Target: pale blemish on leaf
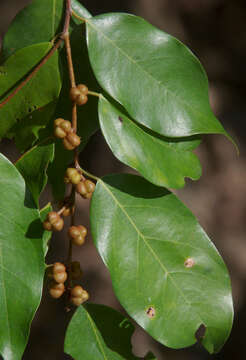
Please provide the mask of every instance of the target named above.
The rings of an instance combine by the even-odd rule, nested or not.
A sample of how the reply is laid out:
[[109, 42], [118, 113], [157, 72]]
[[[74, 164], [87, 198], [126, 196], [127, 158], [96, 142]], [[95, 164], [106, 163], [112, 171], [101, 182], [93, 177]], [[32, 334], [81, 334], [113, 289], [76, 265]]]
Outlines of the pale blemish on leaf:
[[152, 319], [153, 318], [155, 317], [156, 313], [156, 311], [154, 307], [152, 306], [150, 306], [146, 311], [147, 316]]
[[190, 258], [187, 258], [184, 263], [184, 265], [186, 268], [190, 268], [194, 266], [195, 264], [195, 263], [194, 259]]

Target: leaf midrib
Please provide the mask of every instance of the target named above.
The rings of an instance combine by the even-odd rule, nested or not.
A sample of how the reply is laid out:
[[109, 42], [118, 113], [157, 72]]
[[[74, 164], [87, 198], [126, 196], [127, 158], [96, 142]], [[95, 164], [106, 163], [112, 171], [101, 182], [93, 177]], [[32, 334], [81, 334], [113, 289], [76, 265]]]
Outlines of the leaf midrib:
[[[3, 274], [3, 271], [0, 271], [1, 275], [2, 281], [3, 296], [5, 305], [6, 313], [7, 327], [8, 337], [10, 344], [12, 344], [10, 328], [10, 323], [8, 313], [8, 305], [6, 293], [5, 282]], [[2, 268], [3, 266], [3, 262], [2, 245], [0, 241], [0, 262]]]
[[96, 326], [95, 325], [88, 312], [86, 310], [86, 314], [89, 321], [92, 329], [96, 338], [96, 340], [100, 349], [101, 352], [105, 360], [109, 360], [105, 353], [103, 348], [103, 344], [102, 344], [98, 335]]

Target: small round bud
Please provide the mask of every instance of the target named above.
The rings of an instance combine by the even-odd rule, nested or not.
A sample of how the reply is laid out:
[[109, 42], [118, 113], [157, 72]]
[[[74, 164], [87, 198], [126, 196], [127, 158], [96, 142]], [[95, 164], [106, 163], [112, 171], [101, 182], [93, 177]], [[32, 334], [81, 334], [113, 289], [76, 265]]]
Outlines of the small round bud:
[[72, 297], [71, 296], [70, 301], [74, 306], [79, 306], [83, 303], [83, 299], [79, 297]]
[[61, 127], [55, 127], [54, 132], [54, 136], [58, 138], [62, 138], [61, 139], [66, 137], [67, 134], [66, 133]]
[[57, 263], [54, 263], [52, 269], [54, 274], [57, 273], [61, 273], [66, 272], [66, 268], [65, 265], [59, 262], [55, 262]]
[[53, 275], [53, 279], [58, 283], [64, 283], [67, 279], [67, 273], [65, 272], [57, 272], [59, 273], [54, 273]]
[[92, 181], [87, 179], [84, 183], [85, 183], [85, 187], [86, 187], [88, 193], [93, 193], [95, 189], [95, 185]]
[[67, 133], [71, 131], [71, 122], [66, 120], [65, 120], [61, 123], [60, 128], [66, 132]]
[[51, 286], [49, 290], [50, 295], [54, 298], [58, 298], [61, 297], [65, 290], [65, 287], [63, 283], [51, 283]]
[[86, 193], [84, 196], [85, 199], [91, 199], [93, 193]]
[[53, 226], [53, 230], [56, 231], [61, 231], [63, 229], [64, 223], [63, 219], [60, 217], [59, 220], [56, 221], [52, 226]]
[[87, 230], [85, 226], [81, 225], [77, 226], [77, 227], [79, 230], [81, 236], [84, 237], [87, 235]]
[[82, 287], [79, 285], [74, 286], [71, 290], [71, 296], [74, 297], [81, 297], [83, 295], [83, 291], [84, 291]]
[[87, 189], [85, 185], [84, 181], [81, 181], [80, 183], [76, 185], [76, 190], [80, 195], [85, 196], [83, 195], [87, 194]]
[[75, 245], [80, 246], [84, 244], [85, 240], [85, 238], [83, 236], [79, 235], [78, 237], [72, 238], [72, 243]]
[[72, 87], [70, 90], [70, 97], [71, 101], [76, 102], [77, 97], [80, 95], [80, 91], [79, 90], [77, 87]]
[[68, 141], [66, 137], [63, 139], [63, 144], [65, 149], [68, 150], [75, 150], [73, 149], [77, 146], [74, 146]]
[[[72, 215], [74, 212], [74, 207], [72, 208], [68, 207], [63, 211], [62, 215], [65, 217]], [[65, 182], [65, 177], [64, 180]]]
[[88, 87], [87, 86], [83, 84], [79, 84], [78, 86], [77, 84], [77, 88], [81, 94], [87, 95], [88, 93]]
[[68, 133], [66, 138], [69, 143], [73, 146], [76, 147], [80, 145], [80, 137], [74, 133], [72, 132], [70, 132]]
[[71, 238], [75, 238], [81, 236], [80, 231], [77, 226], [72, 226], [71, 227], [70, 226], [68, 230], [68, 234]]
[[87, 95], [81, 94], [78, 96], [77, 95], [76, 101], [75, 101], [78, 106], [84, 105], [88, 100], [88, 99]]
[[61, 125], [65, 120], [62, 118], [57, 118], [54, 122], [54, 127], [57, 127]]
[[47, 218], [47, 219], [51, 224], [52, 225], [58, 220], [59, 220], [60, 217], [58, 213], [54, 211], [52, 211], [48, 213]]
[[49, 221], [44, 221], [43, 224], [43, 228], [48, 231], [52, 231], [52, 226]]
[[81, 174], [77, 169], [73, 168], [68, 168], [66, 171], [66, 176], [72, 184], [76, 185], [77, 184], [81, 181]]
[[83, 302], [87, 301], [89, 299], [89, 295], [87, 291], [85, 290], [84, 289], [81, 297]]

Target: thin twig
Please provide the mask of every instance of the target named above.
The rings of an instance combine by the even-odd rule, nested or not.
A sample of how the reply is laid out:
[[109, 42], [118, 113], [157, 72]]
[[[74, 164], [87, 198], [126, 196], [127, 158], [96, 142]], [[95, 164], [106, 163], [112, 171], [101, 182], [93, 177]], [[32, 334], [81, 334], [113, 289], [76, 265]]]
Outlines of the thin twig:
[[84, 174], [90, 178], [91, 178], [96, 181], [98, 181], [101, 179], [95, 175], [92, 174], [80, 167], [79, 166], [80, 171]]
[[68, 68], [69, 72], [69, 76], [71, 84], [71, 87], [75, 87], [76, 86], [75, 77], [74, 73], [72, 60], [71, 49], [69, 33], [68, 30], [63, 36], [65, 44], [67, 56]]
[[88, 94], [89, 95], [95, 96], [100, 98], [101, 96], [101, 94], [93, 91], [91, 91], [89, 89]]
[[83, 22], [86, 22], [86, 19], [80, 16], [72, 10], [72, 16], [73, 16], [79, 20]]

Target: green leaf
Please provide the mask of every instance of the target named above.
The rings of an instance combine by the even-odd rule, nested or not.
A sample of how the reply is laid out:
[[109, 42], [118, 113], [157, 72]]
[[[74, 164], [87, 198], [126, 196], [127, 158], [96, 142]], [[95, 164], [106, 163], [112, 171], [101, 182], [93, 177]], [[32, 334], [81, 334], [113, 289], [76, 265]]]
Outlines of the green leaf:
[[[71, 6], [73, 11], [78, 15], [83, 18], [88, 19], [92, 17], [92, 15], [90, 13], [79, 1], [75, 0], [71, 0]], [[73, 16], [73, 21], [77, 24], [81, 23], [82, 22], [74, 17]]]
[[[82, 83], [87, 85], [91, 90], [100, 91], [99, 85], [97, 83], [90, 66], [87, 47], [85, 37], [85, 30], [83, 25], [75, 27], [71, 35], [71, 46], [73, 50], [73, 60], [77, 84]], [[69, 163], [73, 162], [73, 152], [65, 150], [60, 140], [56, 141], [56, 142], [55, 158], [49, 169], [49, 181], [52, 186], [53, 195], [57, 199], [63, 199], [65, 187], [62, 180], [66, 169]], [[78, 127], [78, 134], [81, 138], [81, 145], [79, 149], [81, 151], [84, 147], [93, 133], [99, 128], [98, 120], [97, 105], [98, 100], [96, 97], [90, 96], [88, 101], [84, 106], [77, 107]], [[61, 117], [70, 120], [71, 118], [71, 102], [69, 98], [70, 84], [69, 75], [66, 63], [66, 56], [65, 49], [63, 49], [61, 55], [64, 67], [63, 78], [63, 84], [56, 110], [54, 117], [54, 119]], [[53, 133], [53, 121], [50, 125], [49, 131]]]
[[46, 173], [48, 165], [54, 158], [54, 144], [48, 143], [50, 144], [44, 143], [35, 146], [23, 155], [15, 164], [17, 168], [25, 180], [27, 186], [32, 194], [33, 198], [35, 201], [37, 208], [39, 205], [39, 197], [44, 188], [47, 183], [47, 177]]
[[34, 111], [18, 122], [11, 128], [6, 136], [10, 138], [14, 138], [15, 144], [20, 151], [25, 151], [35, 144], [34, 143], [42, 137], [41, 132], [45, 129], [52, 116], [52, 120], [55, 120], [53, 115], [56, 107], [56, 100], [47, 105]]
[[[49, 248], [49, 242], [52, 236], [52, 232], [50, 231], [46, 231], [46, 229], [43, 233], [43, 247], [44, 255], [45, 257], [47, 253]], [[47, 205], [40, 210], [40, 216], [41, 222], [45, 221], [47, 214], [52, 211], [52, 207], [50, 203], [47, 204]]]
[[203, 68], [198, 60], [185, 45], [173, 37], [156, 28], [141, 18], [133, 15], [118, 13], [111, 13], [97, 16], [87, 20], [87, 39], [90, 59], [93, 70], [101, 86], [116, 100], [123, 105], [131, 117], [156, 132], [168, 137], [184, 137], [199, 134], [212, 133], [227, 134], [212, 112], [209, 104], [208, 93], [208, 81]]
[[202, 341], [205, 348], [211, 353], [219, 351], [229, 335], [232, 326], [233, 310], [229, 275], [221, 257], [193, 215], [178, 199], [175, 195], [164, 189], [151, 184], [142, 178], [134, 175], [125, 174], [107, 176], [98, 181], [91, 205], [91, 222], [93, 239], [104, 262], [109, 269], [115, 293], [117, 297], [130, 316], [152, 336], [161, 343], [172, 348], [180, 348], [189, 346], [196, 342], [195, 333], [202, 324], [207, 328]]
[[5, 59], [20, 49], [37, 43], [46, 42], [51, 41], [57, 33], [61, 32], [64, 9], [64, 0], [33, 0], [30, 4], [17, 14], [10, 26], [4, 38], [2, 52], [2, 54]]
[[[48, 104], [57, 99], [60, 91], [60, 77], [58, 63], [58, 55], [56, 52], [28, 83], [6, 104], [0, 109], [0, 137], [3, 137], [13, 126], [17, 122], [35, 110]], [[3, 65], [0, 69], [0, 99], [1, 101], [25, 78], [27, 74], [43, 57], [52, 46], [48, 43], [40, 43], [20, 50], [10, 57]]]
[[138, 358], [133, 355], [132, 352], [131, 338], [134, 331], [134, 327], [127, 318], [115, 310], [104, 305], [92, 304], [88, 304], [84, 307], [79, 307], [71, 320], [66, 334], [65, 343], [65, 351], [77, 360], [90, 360], [99, 359], [106, 360], [121, 359], [134, 360]]
[[101, 97], [99, 103], [99, 115], [101, 130], [109, 146], [116, 157], [124, 163], [139, 171], [146, 179], [155, 184], [161, 186], [175, 188], [183, 187], [185, 183], [184, 178], [189, 177], [196, 180], [201, 176], [201, 167], [198, 159], [192, 151], [193, 147], [199, 144], [199, 140], [190, 141], [189, 138], [179, 142], [166, 138], [159, 139], [154, 135], [149, 134], [142, 128], [133, 122], [130, 118], [107, 101], [105, 98]]
[[0, 286], [0, 306], [1, 310], [0, 317], [0, 352], [5, 360], [21, 360], [28, 338], [30, 325], [41, 299], [44, 271], [44, 259], [42, 237], [42, 225], [40, 221], [39, 214], [25, 184], [23, 179], [14, 165], [9, 162], [3, 155], [0, 155], [0, 184], [1, 188], [0, 197]]

